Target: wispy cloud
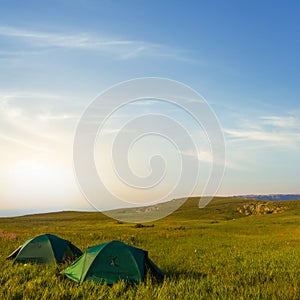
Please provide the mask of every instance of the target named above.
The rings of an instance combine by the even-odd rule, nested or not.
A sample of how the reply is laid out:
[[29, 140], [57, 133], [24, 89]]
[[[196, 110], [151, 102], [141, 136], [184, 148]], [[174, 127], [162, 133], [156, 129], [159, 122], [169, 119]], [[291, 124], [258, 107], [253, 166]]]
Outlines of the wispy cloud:
[[199, 151], [199, 152], [189, 149], [185, 149], [187, 150], [182, 151], [182, 155], [188, 156], [193, 158], [199, 161], [203, 162], [212, 163], [213, 161], [213, 157], [211, 152], [207, 151]]
[[71, 144], [72, 140], [72, 133], [76, 125], [79, 115], [73, 106], [67, 108], [61, 105], [61, 99], [66, 99], [68, 96], [48, 93], [32, 92], [1, 92], [0, 97], [0, 143], [11, 143], [16, 145], [25, 147], [28, 149], [47, 152], [53, 149], [59, 149], [67, 144]]
[[[0, 91], [0, 113], [3, 119], [14, 123], [17, 118], [29, 118], [29, 120], [57, 120], [78, 119], [81, 115], [78, 113], [74, 113], [74, 110], [78, 109], [76, 106], [76, 102], [74, 96], [63, 95], [59, 94], [34, 91], [12, 91], [10, 92]], [[83, 107], [79, 107], [80, 112]]]
[[[234, 128], [223, 129], [229, 141], [238, 141], [251, 142], [258, 141], [263, 146], [267, 146], [274, 145], [284, 147], [288, 146], [292, 146], [296, 143], [300, 142], [300, 138], [299, 121], [296, 117], [292, 116], [262, 116], [254, 120], [246, 122], [241, 122], [242, 126]], [[245, 126], [247, 124], [250, 126]]]
[[32, 43], [34, 42], [40, 46], [48, 46], [70, 48], [79, 48], [96, 49], [101, 47], [129, 45], [135, 43], [134, 41], [126, 40], [103, 40], [97, 39], [85, 33], [73, 35], [67, 34], [49, 33], [33, 31], [25, 30], [20, 29], [11, 27], [6, 27], [0, 26], [0, 35], [10, 37], [20, 38]]
[[176, 49], [160, 44], [137, 40], [133, 40], [102, 37], [85, 33], [78, 33], [74, 34], [66, 33], [56, 33], [37, 31], [27, 30], [11, 27], [0, 26], [0, 36], [19, 40], [31, 46], [41, 48], [61, 48], [79, 50], [92, 50], [118, 56], [118, 58], [126, 60], [141, 56], [157, 56], [179, 60], [188, 60], [182, 54], [180, 50]]
[[299, 139], [300, 135], [295, 133], [285, 134], [277, 132], [272, 132], [265, 130], [258, 130], [236, 129], [225, 129], [224, 131], [227, 135], [229, 138], [234, 139], [248, 141], [252, 141], [273, 142], [279, 142], [279, 143], [292, 141], [290, 140], [292, 139], [293, 141], [295, 137]]
[[268, 125], [276, 127], [285, 128], [292, 128], [298, 126], [299, 126], [299, 122], [295, 117], [291, 116], [287, 117], [279, 116], [262, 116], [264, 117], [260, 117], [262, 124]]
[[63, 99], [66, 97], [65, 96], [57, 94], [51, 93], [39, 92], [33, 91], [35, 92], [29, 91], [0, 91], [0, 100], [1, 102], [5, 101], [5, 102], [10, 100], [19, 99], [45, 99], [49, 100], [56, 99]]
[[2, 140], [3, 141], [7, 144], [7, 142], [10, 143], [14, 144], [18, 146], [24, 147], [30, 150], [39, 151], [39, 152], [41, 151], [45, 152], [47, 149], [42, 147], [37, 146], [33, 143], [26, 141], [26, 136], [24, 142], [24, 138], [20, 138], [20, 137], [17, 138], [3, 134], [0, 133], [0, 144]]

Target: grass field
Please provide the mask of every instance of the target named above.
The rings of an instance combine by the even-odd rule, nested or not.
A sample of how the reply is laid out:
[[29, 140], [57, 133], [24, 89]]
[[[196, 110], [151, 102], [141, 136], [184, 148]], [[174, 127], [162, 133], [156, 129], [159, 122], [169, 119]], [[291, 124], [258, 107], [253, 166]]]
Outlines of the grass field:
[[[204, 209], [197, 208], [197, 199], [190, 199], [176, 212], [164, 219], [150, 223], [145, 227], [127, 223], [122, 223], [95, 212], [65, 212], [0, 219], [0, 260], [1, 265], [0, 282], [0, 299], [211, 299], [300, 299], [300, 201], [268, 202], [257, 202], [244, 199], [216, 198]], [[157, 283], [150, 277], [143, 283], [128, 287], [123, 281], [112, 286], [98, 285], [91, 282], [84, 282], [81, 286], [58, 273], [66, 266], [12, 265], [11, 261], [5, 260], [6, 256], [27, 239], [42, 233], [53, 233], [70, 240], [81, 249], [114, 239], [120, 240], [149, 251], [149, 257], [167, 274], [163, 283]]]

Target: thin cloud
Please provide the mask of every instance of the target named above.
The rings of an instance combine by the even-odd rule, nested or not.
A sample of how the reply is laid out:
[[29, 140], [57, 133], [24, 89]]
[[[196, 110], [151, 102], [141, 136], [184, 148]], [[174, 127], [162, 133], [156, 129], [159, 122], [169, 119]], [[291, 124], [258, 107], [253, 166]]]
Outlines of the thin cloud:
[[292, 128], [298, 126], [299, 124], [298, 120], [295, 117], [291, 116], [287, 117], [277, 116], [264, 116], [259, 119], [262, 120], [262, 124], [276, 127], [285, 128]]
[[[67, 99], [67, 96], [53, 94], [49, 93], [29, 92], [2, 92], [0, 95], [0, 139], [4, 142], [8, 142], [20, 145], [32, 150], [41, 151], [49, 151], [49, 149], [58, 149], [63, 145], [71, 143], [72, 139], [72, 130], [74, 129], [79, 116], [74, 109], [74, 107], [69, 108], [69, 112], [62, 109], [60, 103], [63, 98]], [[48, 103], [50, 99], [51, 104]]]
[[211, 152], [207, 151], [201, 151], [197, 152], [193, 150], [189, 149], [185, 149], [187, 150], [182, 151], [182, 155], [188, 156], [193, 158], [199, 161], [210, 163], [214, 162], [213, 161], [213, 157]]
[[288, 136], [273, 132], [260, 130], [261, 131], [257, 130], [237, 129], [225, 129], [224, 131], [227, 135], [229, 138], [239, 140], [247, 140], [271, 142], [281, 142], [288, 141], [289, 137]]
[[93, 49], [106, 46], [112, 46], [129, 45], [135, 42], [134, 41], [124, 40], [102, 40], [96, 39], [86, 34], [82, 34], [72, 35], [64, 34], [50, 33], [31, 31], [19, 29], [18, 28], [6, 27], [0, 26], [0, 35], [10, 37], [20, 38], [32, 43], [36, 43], [36, 45], [43, 46], [48, 46], [68, 48], [82, 48]]
[[19, 146], [25, 147], [26, 148], [30, 150], [39, 151], [39, 152], [41, 151], [45, 152], [49, 150], [46, 148], [39, 147], [33, 144], [34, 143], [29, 143], [20, 138], [16, 138], [2, 134], [0, 132], [0, 144], [2, 140], [3, 141], [15, 144]]
[[[76, 107], [78, 111], [78, 105], [74, 104], [74, 99], [77, 100], [77, 98], [72, 96], [58, 94], [33, 91], [4, 92], [0, 92], [0, 114], [6, 119], [13, 121], [15, 121], [14, 119], [19, 117], [28, 117], [32, 121], [33, 119], [48, 120], [56, 120], [76, 119], [80, 117], [80, 115], [75, 113], [68, 113], [64, 111], [66, 104], [63, 106], [61, 105], [62, 101], [68, 104], [68, 109], [75, 110]], [[53, 111], [55, 107], [60, 109], [57, 112]], [[72, 106], [69, 106], [71, 102]], [[79, 110], [82, 108], [80, 106]]]
[[257, 116], [250, 119], [248, 118], [241, 118], [236, 122], [237, 126], [234, 128], [228, 128], [224, 129], [228, 142], [253, 142], [257, 141], [256, 145], [265, 146], [293, 146], [299, 143], [300, 141], [299, 119], [294, 115], [289, 114], [287, 115], [269, 115]]
[[80, 116], [79, 115], [61, 114], [53, 115], [55, 114], [46, 113], [48, 114], [41, 114], [37, 116], [38, 119], [43, 120], [78, 120]]
[[39, 92], [33, 91], [17, 91], [19, 92], [11, 91], [0, 91], [0, 102], [6, 102], [11, 100], [22, 99], [31, 99], [29, 100], [36, 99], [45, 99], [49, 100], [58, 99], [64, 99], [67, 97], [66, 96], [58, 94], [50, 93]]
[[65, 34], [26, 30], [12, 27], [0, 26], [0, 36], [19, 40], [24, 42], [31, 46], [42, 48], [61, 48], [79, 50], [88, 50], [102, 52], [109, 54], [113, 54], [124, 60], [130, 59], [142, 56], [152, 56], [161, 57], [179, 60], [187, 60], [178, 49], [170, 48], [164, 45], [152, 43], [144, 41], [107, 38], [102, 38], [85, 33], [72, 34], [64, 33]]

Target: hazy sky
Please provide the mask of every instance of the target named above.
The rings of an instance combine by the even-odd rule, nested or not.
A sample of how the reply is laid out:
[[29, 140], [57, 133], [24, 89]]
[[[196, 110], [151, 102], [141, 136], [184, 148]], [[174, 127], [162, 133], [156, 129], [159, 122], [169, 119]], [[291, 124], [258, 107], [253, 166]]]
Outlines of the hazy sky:
[[[73, 173], [73, 141], [77, 122], [89, 103], [102, 91], [122, 81], [140, 77], [158, 77], [169, 78], [186, 84], [202, 95], [215, 111], [223, 130], [226, 144], [226, 170], [218, 195], [261, 193], [300, 193], [299, 176], [300, 154], [300, 5], [298, 1], [73, 1], [29, 1], [6, 1], [0, 4], [0, 195], [1, 209], [70, 209], [89, 208], [89, 204], [81, 194]], [[203, 151], [192, 155], [203, 162], [204, 166], [194, 194], [201, 194], [207, 173], [210, 154], [206, 142], [202, 141], [203, 133], [197, 131], [185, 115], [153, 102], [148, 108], [146, 104], [139, 110], [138, 105], [119, 111], [115, 117], [120, 121], [117, 125], [111, 120], [106, 129], [115, 130], [130, 116], [148, 112], [160, 112], [175, 116], [187, 127]], [[146, 177], [148, 164], [144, 161], [148, 159], [144, 154], [148, 146], [138, 144], [129, 159], [136, 173]], [[159, 141], [152, 137], [158, 154], [164, 149], [167, 159], [176, 160], [177, 155], [165, 141]], [[100, 162], [100, 172], [110, 174], [105, 180], [114, 186], [108, 166]], [[171, 163], [170, 179], [181, 169]], [[171, 181], [160, 187], [158, 194], [168, 187]], [[118, 193], [131, 194], [118, 186]], [[103, 208], [109, 208], [109, 203], [103, 200]], [[108, 141], [100, 150], [108, 146]]]

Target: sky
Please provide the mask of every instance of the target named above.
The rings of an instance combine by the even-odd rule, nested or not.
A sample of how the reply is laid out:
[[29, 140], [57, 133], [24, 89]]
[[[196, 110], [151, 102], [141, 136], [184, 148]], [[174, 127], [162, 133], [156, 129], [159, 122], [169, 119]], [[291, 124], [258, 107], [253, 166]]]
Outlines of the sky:
[[[224, 137], [226, 151], [225, 172], [216, 194], [223, 195], [286, 193], [300, 193], [299, 177], [300, 157], [300, 55], [300, 5], [298, 1], [93, 1], [18, 1], [14, 0], [1, 3], [0, 19], [0, 217], [19, 210], [42, 211], [77, 209], [91, 209], [95, 204], [85, 197], [74, 169], [73, 147], [79, 120], [93, 100], [104, 91], [122, 82], [142, 77], [167, 78], [190, 87], [205, 99], [217, 118]], [[125, 199], [130, 204], [151, 203], [168, 194], [179, 180], [182, 169], [180, 155], [187, 156], [200, 166], [198, 177], [194, 177], [192, 172], [183, 179], [183, 184], [197, 179], [192, 195], [202, 195], [212, 166], [211, 142], [201, 127], [185, 112], [176, 106], [152, 99], [147, 99], [139, 103], [133, 103], [114, 112], [105, 124], [104, 134], [97, 138], [95, 159], [98, 173], [111, 193]], [[185, 137], [172, 125], [165, 138], [157, 134], [140, 140], [127, 151], [120, 143], [116, 153], [116, 160], [125, 159], [136, 176], [149, 179], [157, 167], [164, 175], [158, 178], [154, 189], [134, 189], [122, 181], [116, 171], [108, 155], [117, 135], [124, 126], [138, 116], [145, 118], [137, 126], [133, 124], [121, 132], [137, 134], [140, 124], [148, 125], [146, 118], [149, 114], [162, 115], [165, 120], [157, 120], [155, 128], [168, 126], [167, 117], [184, 127], [196, 145], [194, 150], [187, 147], [179, 152], [174, 142], [185, 143]], [[99, 191], [96, 209], [115, 209], [115, 204]], [[164, 170], [160, 170], [162, 161], [150, 161], [156, 155], [163, 157]]]

